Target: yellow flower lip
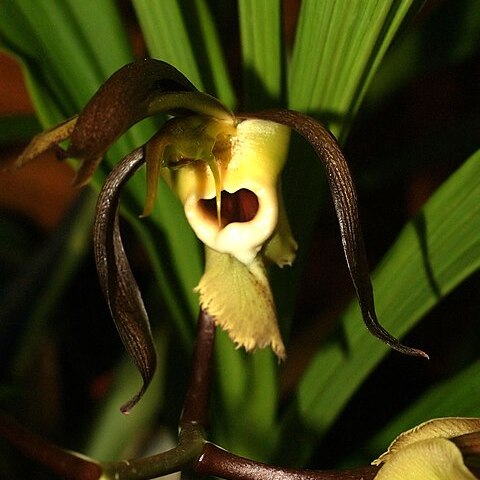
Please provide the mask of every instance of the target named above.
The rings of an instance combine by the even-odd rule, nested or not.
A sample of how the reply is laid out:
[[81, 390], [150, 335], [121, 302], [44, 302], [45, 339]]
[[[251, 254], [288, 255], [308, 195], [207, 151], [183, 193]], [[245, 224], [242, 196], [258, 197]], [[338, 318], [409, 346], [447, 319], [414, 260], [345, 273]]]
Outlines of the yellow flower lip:
[[[290, 132], [289, 128], [275, 123], [256, 119], [243, 121], [236, 125], [234, 135], [229, 136], [228, 145], [217, 150], [213, 146], [213, 153], [218, 171], [218, 186], [214, 173], [206, 161], [194, 161], [185, 163], [176, 170], [163, 169], [164, 177], [177, 193], [184, 206], [186, 216], [197, 237], [208, 247], [220, 253], [230, 254], [246, 265], [251, 264], [258, 253], [275, 232], [279, 218], [279, 209], [278, 186], [279, 176], [287, 155]], [[216, 214], [216, 201], [219, 194], [221, 201], [220, 215]]]
[[[209, 209], [205, 209], [205, 203], [214, 197], [215, 193], [210, 190], [204, 195], [200, 197], [193, 195], [188, 198], [184, 206], [185, 213], [190, 224], [199, 239], [206, 245], [218, 252], [231, 254], [244, 264], [250, 264], [276, 228], [278, 217], [278, 202], [275, 188], [268, 188], [251, 181], [242, 183], [242, 188], [238, 190], [223, 188], [222, 193], [223, 198], [229, 194], [233, 196], [241, 196], [243, 191], [248, 193], [251, 202], [255, 202], [258, 206], [255, 210], [255, 215], [249, 221], [236, 221], [230, 222], [225, 225], [219, 225], [216, 218]], [[242, 214], [238, 209], [234, 214]], [[222, 211], [224, 206], [222, 200]]]

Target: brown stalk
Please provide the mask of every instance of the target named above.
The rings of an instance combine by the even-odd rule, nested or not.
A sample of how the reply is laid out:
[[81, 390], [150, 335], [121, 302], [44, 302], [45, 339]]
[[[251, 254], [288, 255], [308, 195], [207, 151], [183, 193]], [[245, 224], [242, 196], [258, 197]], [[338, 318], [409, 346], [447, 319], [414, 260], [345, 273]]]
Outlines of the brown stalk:
[[254, 461], [235, 455], [211, 443], [207, 443], [194, 468], [194, 472], [204, 475], [215, 476], [230, 480], [349, 480], [373, 480], [378, 471], [379, 467], [369, 466], [351, 470], [337, 471], [305, 470], [290, 469], [277, 467]]
[[192, 371], [188, 388], [180, 421], [180, 428], [183, 429], [191, 425], [195, 425], [203, 429], [208, 428], [209, 397], [213, 358], [213, 351], [215, 336], [215, 325], [211, 316], [206, 312], [201, 310], [198, 318], [197, 329], [197, 333], [192, 362]]

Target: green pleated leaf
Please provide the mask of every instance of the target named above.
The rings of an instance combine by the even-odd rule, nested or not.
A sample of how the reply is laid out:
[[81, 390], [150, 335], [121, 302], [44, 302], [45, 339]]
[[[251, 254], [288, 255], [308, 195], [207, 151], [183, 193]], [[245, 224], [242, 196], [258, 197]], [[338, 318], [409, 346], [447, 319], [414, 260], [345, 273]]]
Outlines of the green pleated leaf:
[[278, 383], [277, 378], [278, 360], [270, 350], [264, 350], [248, 354], [241, 350], [235, 349], [230, 339], [224, 331], [217, 331], [216, 343], [217, 367], [216, 374], [221, 393], [213, 402], [220, 407], [215, 409], [215, 414], [212, 418], [213, 427], [211, 434], [211, 440], [225, 448], [237, 452], [241, 455], [264, 461], [271, 460], [274, 445], [277, 439], [278, 429], [278, 419], [276, 414], [278, 402]]
[[155, 58], [171, 64], [181, 71], [199, 90], [203, 90], [204, 86], [193, 51], [190, 37], [182, 15], [180, 3], [175, 0], [132, 0], [140, 24], [146, 40], [150, 55]]
[[196, 41], [196, 55], [200, 60], [207, 93], [210, 93], [218, 98], [227, 106], [233, 110], [236, 104], [236, 96], [228, 73], [225, 56], [231, 52], [224, 52], [212, 13], [206, 0], [194, 0], [196, 25], [198, 25], [201, 42]]
[[238, 0], [243, 65], [245, 100], [245, 108], [249, 110], [256, 110], [279, 105], [282, 94], [283, 78], [283, 63], [282, 58], [283, 52], [281, 22], [281, 0]]
[[314, 113], [329, 121], [332, 130], [339, 138], [342, 143], [349, 125], [360, 104], [374, 74], [391, 42], [406, 18], [416, 12], [423, 2], [415, 0], [340, 0], [333, 2], [318, 0], [304, 0], [302, 3], [292, 58], [289, 70], [289, 107], [296, 110]]
[[[101, 82], [118, 68], [131, 59], [130, 48], [114, 3], [110, 1], [96, 2], [89, 0], [81, 3], [69, 0], [55, 4], [53, 9], [51, 2], [26, 0], [2, 2], [0, 9], [0, 40], [5, 47], [24, 58], [28, 57], [31, 68], [53, 97], [69, 115], [76, 113], [96, 90]], [[49, 120], [54, 124], [59, 119]]]
[[[377, 312], [384, 326], [398, 338], [406, 334], [426, 313], [463, 280], [480, 267], [480, 238], [478, 234], [480, 227], [480, 185], [478, 181], [480, 173], [480, 152], [477, 152], [455, 173], [443, 184], [427, 203], [418, 216], [407, 225], [374, 274], [373, 280], [377, 303]], [[296, 429], [299, 421], [318, 438], [327, 431], [358, 387], [388, 352], [385, 346], [369, 335], [366, 329], [361, 328], [361, 317], [356, 305], [352, 304], [343, 316], [336, 336], [329, 339], [319, 350], [299, 385], [295, 405], [287, 415], [286, 436]], [[307, 455], [305, 447], [302, 453]]]

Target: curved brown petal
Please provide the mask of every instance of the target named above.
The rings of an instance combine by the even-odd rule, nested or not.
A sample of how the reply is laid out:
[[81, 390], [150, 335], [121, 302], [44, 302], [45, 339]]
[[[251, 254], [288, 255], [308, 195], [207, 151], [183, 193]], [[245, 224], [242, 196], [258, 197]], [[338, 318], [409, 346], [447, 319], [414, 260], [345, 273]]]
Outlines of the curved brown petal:
[[81, 112], [71, 135], [71, 142], [67, 152], [69, 156], [76, 157], [83, 161], [75, 180], [77, 186], [85, 184], [90, 178], [99, 162], [113, 142], [134, 124], [147, 117], [160, 112], [168, 112], [174, 114], [193, 112], [225, 119], [233, 118], [231, 112], [213, 97], [198, 91], [190, 81], [174, 67], [165, 62], [152, 59], [145, 59], [127, 65], [114, 73], [99, 89]]
[[301, 113], [293, 111], [276, 109], [262, 112], [249, 113], [241, 116], [247, 118], [258, 118], [268, 120], [289, 126], [306, 139], [312, 146], [325, 168], [339, 224], [344, 252], [350, 273], [356, 292], [364, 321], [370, 332], [395, 350], [405, 354], [429, 358], [427, 354], [421, 350], [403, 345], [379, 324], [375, 310], [373, 291], [369, 271], [364, 243], [359, 220], [356, 194], [352, 178], [345, 158], [333, 135], [321, 124], [314, 119]]
[[140, 390], [134, 397], [121, 407], [122, 413], [128, 413], [143, 395], [153, 376], [156, 366], [156, 352], [148, 318], [140, 292], [132, 272], [122, 244], [119, 227], [118, 207], [121, 188], [131, 176], [144, 162], [144, 155], [143, 148], [139, 148], [128, 155], [116, 165], [107, 178], [98, 198], [94, 228], [94, 246], [95, 260], [102, 290], [105, 296], [112, 316], [121, 339], [127, 351], [134, 361], [143, 378], [143, 384]]

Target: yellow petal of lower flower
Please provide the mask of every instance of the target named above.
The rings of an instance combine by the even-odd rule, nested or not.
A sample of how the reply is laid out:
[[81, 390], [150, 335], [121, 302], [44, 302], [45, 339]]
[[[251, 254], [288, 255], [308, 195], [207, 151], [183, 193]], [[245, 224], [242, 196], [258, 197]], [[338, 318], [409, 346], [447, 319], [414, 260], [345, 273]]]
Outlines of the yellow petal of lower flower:
[[430, 438], [432, 439], [423, 440], [412, 443], [391, 454], [374, 479], [376, 480], [475, 480], [475, 476], [465, 466], [461, 452], [452, 442], [444, 438]]
[[205, 273], [202, 277], [196, 290], [200, 296], [200, 305], [213, 317], [216, 324], [227, 331], [233, 342], [239, 347], [243, 347], [248, 351], [269, 346], [281, 360], [285, 357], [285, 350], [278, 327], [273, 300], [262, 259], [258, 256], [248, 267], [231, 255], [217, 252], [207, 248]]
[[427, 421], [401, 434], [392, 442], [387, 451], [371, 464], [377, 465], [387, 461], [391, 455], [411, 444], [417, 442], [427, 439], [440, 438], [451, 438], [476, 431], [480, 431], [480, 418], [452, 417], [446, 417]]

